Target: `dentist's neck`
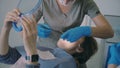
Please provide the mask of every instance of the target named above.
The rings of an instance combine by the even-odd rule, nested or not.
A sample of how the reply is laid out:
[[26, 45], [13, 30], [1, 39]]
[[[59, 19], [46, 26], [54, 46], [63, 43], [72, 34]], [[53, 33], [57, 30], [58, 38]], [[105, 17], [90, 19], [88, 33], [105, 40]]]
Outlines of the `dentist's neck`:
[[58, 0], [62, 5], [66, 6], [71, 3], [75, 1], [73, 0]]

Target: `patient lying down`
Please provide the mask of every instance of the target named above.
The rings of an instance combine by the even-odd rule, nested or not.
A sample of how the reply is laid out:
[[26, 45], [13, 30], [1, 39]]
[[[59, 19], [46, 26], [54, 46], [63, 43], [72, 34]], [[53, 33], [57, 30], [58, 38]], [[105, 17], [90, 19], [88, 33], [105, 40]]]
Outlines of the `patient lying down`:
[[[65, 50], [67, 53], [66, 54], [71, 54], [76, 61], [75, 63], [77, 63], [77, 68], [79, 68], [79, 65], [87, 62], [88, 59], [89, 60], [90, 57], [95, 54], [97, 50], [97, 44], [95, 39], [93, 37], [84, 37], [82, 38], [76, 42], [73, 42], [73, 43], [68, 42], [68, 41], [64, 40], [61, 39], [58, 41], [57, 45], [61, 50], [59, 50], [57, 51], [57, 48], [56, 49], [57, 52], [56, 52], [56, 54], [55, 54], [55, 52], [52, 52], [54, 50], [55, 51], [54, 49], [51, 50], [51, 49], [48, 48], [49, 49], [41, 50], [38, 48], [38, 52], [40, 59], [46, 60], [45, 61], [50, 61], [51, 60], [51, 61], [59, 57], [58, 56], [56, 57], [56, 54], [59, 55], [60, 58], [61, 56], [64, 57], [64, 56], [62, 56], [62, 54], [65, 55], [65, 53], [62, 53], [62, 51], [64, 51]], [[18, 68], [21, 67], [21, 68], [25, 68], [25, 62], [26, 62], [24, 57], [20, 57], [18, 61], [11, 68]], [[44, 47], [41, 47], [42, 49], [44, 49]], [[61, 53], [59, 51], [61, 51]], [[63, 44], [61, 45], [61, 44]], [[45, 48], [47, 48], [45, 47]], [[62, 59], [61, 59], [62, 60]], [[59, 61], [58, 61], [59, 62]], [[72, 61], [73, 62], [73, 61]]]

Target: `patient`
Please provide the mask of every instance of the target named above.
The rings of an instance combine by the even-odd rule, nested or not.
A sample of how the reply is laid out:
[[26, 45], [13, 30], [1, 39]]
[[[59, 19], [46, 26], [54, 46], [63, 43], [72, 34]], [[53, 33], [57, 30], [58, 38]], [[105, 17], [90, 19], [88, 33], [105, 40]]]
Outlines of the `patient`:
[[[73, 56], [76, 61], [77, 65], [77, 68], [79, 68], [80, 64], [86, 63], [86, 61], [90, 59], [90, 57], [96, 53], [97, 49], [97, 44], [94, 38], [92, 37], [84, 37], [86, 38], [81, 38], [79, 41], [72, 43], [69, 42], [61, 39], [58, 41], [58, 47], [65, 50], [67, 52]], [[11, 54], [7, 54], [6, 56], [2, 56], [1, 54], [0, 58], [0, 62], [7, 64], [15, 64], [10, 68], [18, 68], [20, 67], [25, 68], [25, 62], [26, 62], [24, 57], [21, 56], [21, 54], [18, 53], [18, 56], [15, 57], [16, 56], [14, 55], [14, 58], [13, 56], [10, 55], [13, 55], [12, 52], [13, 50], [14, 51], [16, 51], [16, 49], [14, 48], [10, 48], [10, 50], [8, 51], [11, 51], [11, 52], [7, 52]], [[60, 54], [57, 56], [61, 57], [59, 55], [60, 55], [64, 54], [62, 55], [66, 54], [61, 52], [61, 54], [60, 53], [59, 51], [61, 51], [63, 50], [59, 50], [58, 52], [57, 47], [55, 50], [54, 48], [54, 51], [57, 50], [57, 53], [53, 55], [52, 53], [52, 56], [50, 52], [46, 52], [46, 51], [50, 51], [49, 47], [48, 49], [43, 47], [40, 47], [43, 49], [38, 51], [40, 52], [38, 52], [40, 55], [38, 56], [45, 60], [55, 59], [56, 55], [55, 57], [54, 55]], [[75, 46], [77, 43], [78, 45], [79, 46]], [[78, 44], [79, 42], [82, 44]], [[50, 55], [48, 56], [48, 53]], [[18, 60], [15, 59], [18, 58]], [[14, 54], [16, 53], [14, 52]], [[44, 54], [42, 53], [45, 53], [45, 54]], [[43, 54], [42, 56], [41, 54], [42, 54]], [[46, 53], [47, 55], [46, 55], [45, 55]], [[20, 55], [21, 57], [20, 59]], [[63, 57], [65, 56], [61, 56]], [[39, 50], [39, 47], [38, 48]], [[45, 51], [42, 51], [43, 50]]]
[[[90, 58], [91, 57], [96, 53], [98, 48], [97, 49], [97, 44], [95, 39], [92, 37], [84, 37], [82, 38], [76, 42], [72, 43], [69, 42], [65, 40], [60, 39], [58, 42], [57, 46], [60, 48], [58, 48], [52, 49], [44, 47], [38, 46], [37, 48], [39, 55], [40, 58], [44, 60], [45, 60], [45, 63], [50, 64], [52, 64], [49, 62], [50, 59], [52, 63], [52, 60], [53, 60], [57, 58], [62, 57], [62, 58], [66, 57], [66, 61], [68, 57], [69, 58], [71, 56], [68, 54], [71, 54], [76, 61], [77, 62], [71, 61], [67, 62], [71, 64], [72, 65], [66, 64], [67, 66], [71, 66], [71, 65], [73, 66], [75, 62], [77, 65], [77, 67], [76, 66], [72, 67], [68, 67], [70, 68], [80, 68], [79, 66], [82, 64], [86, 63]], [[25, 58], [21, 55], [22, 54], [18, 52], [16, 48], [11, 48], [10, 46], [10, 49], [7, 55], [1, 55], [0, 57], [0, 61], [1, 63], [10, 64], [15, 64], [10, 68], [20, 68], [18, 67], [26, 68], [25, 65], [26, 67], [26, 62]], [[44, 67], [47, 64], [43, 64], [44, 62], [43, 60], [41, 64], [40, 62], [41, 67], [40, 68]], [[60, 68], [67, 68], [63, 66], [64, 67], [57, 67]], [[51, 68], [53, 67], [47, 66]], [[71, 60], [72, 58], [68, 59]], [[46, 60], [47, 60], [49, 61], [47, 62]], [[62, 64], [62, 63], [60, 64], [61, 66]], [[59, 62], [58, 60], [57, 62]], [[66, 62], [62, 62], [64, 63]], [[81, 44], [78, 44], [79, 43]], [[54, 53], [55, 52], [57, 53]]]
[[[79, 68], [80, 64], [84, 64], [85, 63], [96, 53], [98, 49], [96, 41], [93, 37], [84, 37], [82, 38], [76, 42], [72, 43], [69, 42], [61, 39], [58, 41], [58, 47], [63, 49], [67, 51], [65, 52], [67, 52], [73, 56], [77, 63], [78, 67]], [[79, 43], [81, 44], [78, 44]]]

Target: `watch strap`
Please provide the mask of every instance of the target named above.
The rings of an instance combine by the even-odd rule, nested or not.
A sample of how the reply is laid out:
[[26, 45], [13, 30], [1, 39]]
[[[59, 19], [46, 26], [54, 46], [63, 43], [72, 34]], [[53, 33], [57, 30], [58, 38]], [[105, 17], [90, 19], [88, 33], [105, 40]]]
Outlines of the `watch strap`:
[[40, 68], [40, 64], [34, 65], [26, 64], [26, 68]]

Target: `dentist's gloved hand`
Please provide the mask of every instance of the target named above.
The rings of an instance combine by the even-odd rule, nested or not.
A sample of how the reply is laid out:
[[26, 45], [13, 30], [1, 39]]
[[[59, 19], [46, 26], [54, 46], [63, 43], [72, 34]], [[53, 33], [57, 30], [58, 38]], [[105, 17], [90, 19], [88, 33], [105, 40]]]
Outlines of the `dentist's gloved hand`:
[[83, 26], [79, 27], [76, 27], [71, 29], [67, 31], [61, 35], [61, 39], [66, 40], [72, 42], [74, 42], [78, 40], [82, 37], [86, 36], [90, 36], [92, 32], [92, 30], [90, 26]]
[[50, 36], [48, 35], [50, 35], [52, 30], [51, 29], [49, 25], [42, 23], [44, 24], [38, 24], [37, 26], [38, 36], [41, 38], [46, 38]]
[[113, 44], [110, 48], [110, 59], [108, 60], [108, 64], [111, 64], [120, 65], [120, 43], [116, 44]]

